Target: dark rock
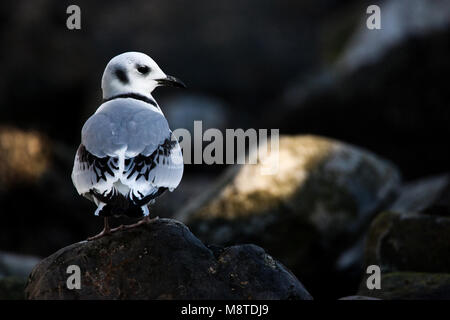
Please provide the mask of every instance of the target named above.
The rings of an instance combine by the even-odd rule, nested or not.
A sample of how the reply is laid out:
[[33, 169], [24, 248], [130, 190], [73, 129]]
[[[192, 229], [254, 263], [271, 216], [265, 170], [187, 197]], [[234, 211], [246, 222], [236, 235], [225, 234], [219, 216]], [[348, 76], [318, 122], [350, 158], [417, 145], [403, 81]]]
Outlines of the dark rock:
[[376, 298], [390, 300], [422, 299], [440, 300], [438, 299], [446, 300], [450, 299], [450, 274], [440, 273], [427, 273], [405, 272], [394, 272], [394, 273], [381, 274], [381, 289], [377, 290], [375, 289], [371, 290], [367, 289], [366, 280], [362, 281], [358, 295], [362, 295]]
[[450, 218], [431, 216], [418, 213], [403, 214], [390, 211], [386, 211], [379, 215], [374, 221], [368, 235], [366, 249], [366, 264], [369, 265], [375, 264], [380, 266], [383, 271], [408, 271], [435, 272], [450, 272]]
[[405, 42], [409, 37], [432, 33], [437, 30], [444, 30], [448, 28], [450, 19], [450, 3], [446, 1], [400, 0], [401, 1], [386, 2], [382, 7], [382, 31], [371, 30], [367, 28], [365, 21], [366, 17], [363, 17], [359, 27], [351, 38], [338, 62], [339, 68], [349, 72], [360, 67], [380, 60], [388, 51], [388, 49], [396, 44]]
[[[232, 167], [220, 177], [216, 184], [192, 202], [176, 215], [178, 219], [186, 223], [203, 242], [224, 246], [239, 243], [254, 243], [261, 246], [275, 256], [308, 283], [307, 287], [317, 292], [312, 295], [331, 292], [329, 282], [324, 280], [335, 281], [340, 277], [334, 274], [338, 257], [359, 238], [367, 227], [374, 213], [389, 204], [400, 183], [400, 174], [394, 165], [365, 150], [334, 140], [316, 136], [298, 136], [281, 136], [279, 147], [279, 157], [263, 156], [258, 163]], [[362, 267], [362, 250], [354, 250], [355, 254], [347, 256], [353, 261], [347, 261], [346, 265], [359, 261]], [[264, 174], [264, 170], [278, 165], [278, 170], [270, 174]], [[316, 288], [322, 283], [327, 283], [327, 288]], [[355, 284], [355, 291], [359, 281], [357, 277]]]
[[[26, 289], [26, 298], [31, 299], [311, 299], [311, 297], [294, 275], [260, 248], [254, 245], [241, 245], [224, 248], [217, 257], [191, 233], [187, 227], [175, 220], [159, 219], [147, 225], [126, 231], [122, 231], [95, 241], [77, 243], [60, 250], [38, 264], [30, 276]], [[68, 276], [65, 269], [70, 265], [78, 265], [81, 270], [81, 290], [67, 290], [66, 283]]]
[[25, 299], [24, 290], [26, 282], [25, 278], [16, 277], [12, 276], [10, 277], [0, 278], [0, 300], [21, 300]]
[[368, 233], [366, 245], [366, 265], [378, 264], [383, 272], [402, 271], [408, 271], [442, 273], [450, 273], [450, 215], [448, 215], [449, 208], [444, 201], [450, 196], [448, 192], [449, 176], [441, 176], [412, 183], [405, 186], [399, 198], [394, 204], [389, 211], [381, 213], [373, 222]]
[[393, 211], [403, 213], [413, 212], [430, 214], [433, 215], [450, 216], [450, 205], [449, 201], [450, 197], [450, 175], [446, 174], [436, 176], [411, 182], [403, 186], [400, 191], [399, 196], [390, 208]]

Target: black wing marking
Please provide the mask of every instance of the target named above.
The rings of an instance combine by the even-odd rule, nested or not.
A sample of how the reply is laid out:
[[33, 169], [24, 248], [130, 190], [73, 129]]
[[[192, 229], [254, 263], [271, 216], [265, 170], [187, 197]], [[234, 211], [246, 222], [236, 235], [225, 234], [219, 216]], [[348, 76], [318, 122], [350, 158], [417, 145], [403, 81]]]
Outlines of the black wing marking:
[[[174, 165], [173, 158], [175, 154], [180, 159], [181, 150], [177, 141], [169, 137], [148, 156], [140, 154], [133, 158], [124, 159], [124, 167], [122, 172], [118, 171], [122, 168], [118, 157], [98, 157], [89, 152], [82, 143], [77, 152], [72, 178], [79, 193], [90, 199], [106, 204], [98, 214], [102, 215], [117, 215], [140, 216], [146, 212], [142, 208], [159, 196], [171, 188], [170, 180], [175, 188], [181, 178], [183, 166], [179, 164]], [[121, 182], [129, 188], [128, 194], [123, 194], [117, 190], [114, 184], [121, 176], [127, 180]]]
[[149, 180], [149, 176], [151, 171], [158, 165], [159, 157], [162, 157], [163, 164], [165, 164], [169, 156], [172, 149], [177, 143], [177, 141], [172, 141], [171, 138], [167, 138], [150, 156], [145, 156], [140, 154], [133, 158], [125, 159], [125, 168], [123, 172], [127, 179], [130, 179], [137, 172], [136, 181], [143, 177], [145, 180]]
[[106, 175], [107, 173], [114, 177], [114, 171], [119, 169], [118, 163], [119, 159], [107, 156], [103, 158], [99, 158], [88, 152], [84, 145], [81, 144], [78, 150], [81, 168], [83, 170], [88, 170], [91, 166], [96, 178], [96, 182], [100, 182], [102, 180], [106, 181], [107, 179]]
[[106, 191], [101, 193], [94, 189], [90, 189], [89, 195], [106, 204], [100, 211], [99, 214], [101, 216], [116, 216], [125, 215], [131, 217], [140, 217], [144, 215], [144, 213], [141, 207], [145, 206], [153, 200], [165, 192], [169, 188], [162, 187], [155, 190], [155, 192], [148, 195], [139, 199], [133, 197], [131, 191], [125, 196], [120, 193], [113, 187], [110, 191]]
[[114, 179], [119, 172], [119, 159], [114, 157], [102, 157], [104, 158], [97, 157], [90, 153], [82, 143], [78, 149], [76, 154], [75, 161], [72, 173], [72, 180], [79, 194], [85, 195], [89, 193], [92, 188], [96, 188], [102, 192], [111, 188]]

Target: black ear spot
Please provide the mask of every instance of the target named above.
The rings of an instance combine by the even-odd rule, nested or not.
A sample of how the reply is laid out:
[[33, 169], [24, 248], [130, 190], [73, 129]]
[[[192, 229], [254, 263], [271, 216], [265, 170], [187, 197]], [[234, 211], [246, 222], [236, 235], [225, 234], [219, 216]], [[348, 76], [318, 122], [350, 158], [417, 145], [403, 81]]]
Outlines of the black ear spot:
[[137, 68], [138, 72], [144, 75], [149, 73], [150, 69], [148, 66], [143, 65], [141, 66], [137, 66]]
[[116, 69], [115, 72], [116, 77], [120, 80], [119, 81], [125, 84], [129, 83], [129, 81], [128, 77], [126, 73], [123, 69]]

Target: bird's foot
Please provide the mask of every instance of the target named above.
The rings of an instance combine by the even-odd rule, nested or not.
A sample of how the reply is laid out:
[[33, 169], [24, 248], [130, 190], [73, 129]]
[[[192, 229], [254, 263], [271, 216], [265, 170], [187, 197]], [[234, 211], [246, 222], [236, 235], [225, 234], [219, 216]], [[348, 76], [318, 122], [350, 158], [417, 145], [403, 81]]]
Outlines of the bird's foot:
[[158, 216], [154, 218], [150, 219], [149, 216], [145, 216], [144, 218], [136, 223], [129, 225], [121, 225], [118, 227], [110, 229], [108, 224], [105, 221], [105, 228], [98, 234], [94, 236], [87, 239], [87, 241], [92, 241], [103, 237], [111, 234], [118, 231], [126, 230], [135, 228], [144, 224], [148, 224], [153, 222], [154, 221], [159, 219], [159, 217]]
[[154, 221], [158, 220], [159, 218], [158, 216], [150, 219], [149, 216], [145, 216], [145, 217], [136, 223], [129, 225], [123, 226], [123, 229], [130, 229], [138, 227], [145, 224], [149, 224], [153, 222]]
[[121, 231], [126, 229], [126, 226], [122, 224], [122, 225], [119, 226], [110, 230], [111, 233], [118, 232], [116, 231]]
[[104, 229], [98, 234], [92, 237], [90, 237], [86, 240], [88, 241], [92, 241], [103, 237], [111, 234], [111, 230], [106, 228]]
[[155, 218], [150, 218], [149, 216], [145, 216], [143, 219], [138, 222], [138, 223], [143, 224], [148, 224], [153, 222], [159, 219], [159, 216], [153, 217]]

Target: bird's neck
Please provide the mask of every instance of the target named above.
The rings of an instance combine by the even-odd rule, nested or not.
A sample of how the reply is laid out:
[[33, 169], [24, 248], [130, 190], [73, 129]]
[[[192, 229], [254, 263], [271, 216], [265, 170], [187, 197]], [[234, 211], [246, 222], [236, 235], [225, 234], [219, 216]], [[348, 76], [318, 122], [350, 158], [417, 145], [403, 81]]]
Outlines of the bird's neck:
[[160, 109], [156, 101], [151, 94], [147, 94], [137, 93], [129, 92], [131, 93], [122, 93], [114, 95], [108, 98], [104, 98], [103, 101], [104, 102], [110, 101], [119, 98], [131, 98], [143, 101], [150, 104], [159, 109]]

